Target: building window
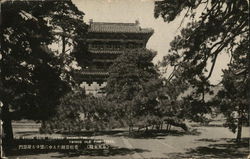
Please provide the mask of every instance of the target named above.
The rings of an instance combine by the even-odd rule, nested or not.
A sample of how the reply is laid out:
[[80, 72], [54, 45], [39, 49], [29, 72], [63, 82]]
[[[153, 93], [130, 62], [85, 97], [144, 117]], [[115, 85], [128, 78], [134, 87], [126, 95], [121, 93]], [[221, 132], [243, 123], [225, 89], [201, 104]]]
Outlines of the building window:
[[111, 49], [111, 44], [108, 44], [106, 45], [108, 49]]
[[103, 50], [104, 49], [104, 45], [102, 44], [100, 44], [100, 49]]

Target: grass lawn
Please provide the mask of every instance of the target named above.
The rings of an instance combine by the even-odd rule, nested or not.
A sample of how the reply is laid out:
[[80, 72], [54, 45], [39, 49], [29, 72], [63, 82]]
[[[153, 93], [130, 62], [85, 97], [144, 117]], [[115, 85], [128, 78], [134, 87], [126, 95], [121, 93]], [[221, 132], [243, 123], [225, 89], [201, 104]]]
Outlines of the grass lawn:
[[[94, 158], [98, 159], [107, 158], [174, 158], [246, 158], [249, 154], [249, 142], [250, 134], [249, 127], [244, 127], [242, 135], [243, 139], [242, 143], [238, 144], [234, 142], [235, 135], [226, 128], [216, 126], [202, 126], [198, 127], [193, 127], [196, 133], [185, 133], [176, 129], [169, 133], [164, 132], [146, 137], [128, 137], [127, 131], [121, 130], [97, 133], [91, 138], [105, 139], [113, 147], [110, 151], [100, 152], [91, 152], [69, 153], [52, 152], [47, 154], [22, 154], [9, 156], [10, 159], [37, 159], [60, 158], [65, 159], [70, 158], [74, 159], [85, 158]], [[17, 124], [13, 124], [15, 136], [51, 136], [49, 137], [63, 136], [63, 134], [39, 134], [38, 131], [39, 125], [35, 124], [27, 124], [23, 126]], [[90, 134], [82, 133], [76, 135], [83, 136], [87, 136]]]

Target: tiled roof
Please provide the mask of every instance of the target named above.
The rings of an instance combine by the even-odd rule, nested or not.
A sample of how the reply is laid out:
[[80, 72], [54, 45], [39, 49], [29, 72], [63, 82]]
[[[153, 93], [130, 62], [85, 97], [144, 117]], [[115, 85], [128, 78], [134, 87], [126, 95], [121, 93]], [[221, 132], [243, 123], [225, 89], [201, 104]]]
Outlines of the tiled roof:
[[121, 54], [125, 51], [121, 50], [88, 50], [92, 53], [97, 54]]
[[110, 74], [107, 72], [98, 72], [90, 71], [92, 72], [84, 71], [80, 73], [82, 74], [80, 75], [97, 75], [106, 76]]
[[134, 23], [115, 23], [97, 22], [92, 22], [88, 31], [91, 32], [100, 32], [117, 33], [153, 33], [153, 29], [149, 28], [141, 28], [138, 24]]

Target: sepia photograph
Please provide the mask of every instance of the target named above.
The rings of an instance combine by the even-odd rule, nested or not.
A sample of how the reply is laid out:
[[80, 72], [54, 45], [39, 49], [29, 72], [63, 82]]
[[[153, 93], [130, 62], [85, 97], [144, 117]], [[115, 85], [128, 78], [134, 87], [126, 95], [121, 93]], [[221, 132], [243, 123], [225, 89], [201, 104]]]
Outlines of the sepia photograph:
[[0, 159], [151, 159], [211, 159], [215, 158], [250, 159], [250, 83], [249, 0], [0, 0], [0, 28], [1, 32], [0, 73]]

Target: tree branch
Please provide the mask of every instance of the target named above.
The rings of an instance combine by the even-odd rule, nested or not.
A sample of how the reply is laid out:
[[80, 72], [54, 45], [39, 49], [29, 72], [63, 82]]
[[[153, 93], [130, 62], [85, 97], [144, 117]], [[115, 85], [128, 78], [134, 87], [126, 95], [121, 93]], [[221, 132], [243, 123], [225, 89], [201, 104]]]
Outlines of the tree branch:
[[214, 68], [216, 61], [217, 57], [219, 53], [218, 53], [216, 54], [215, 55], [215, 56], [213, 60], [212, 67], [211, 65], [210, 71], [208, 75], [205, 79], [206, 80], [208, 80], [211, 76], [214, 69]]
[[190, 8], [188, 8], [187, 11], [182, 19], [180, 24], [177, 29], [178, 31], [179, 29], [182, 25], [184, 21], [184, 20], [187, 16], [189, 12]]
[[[235, 34], [231, 37], [229, 38], [221, 45], [214, 51], [213, 55], [215, 55], [214, 60], [213, 58], [213, 63], [210, 70], [209, 75], [204, 79], [207, 80], [211, 77], [216, 61], [218, 54], [227, 46], [229, 42], [237, 36], [240, 34], [238, 33]], [[237, 28], [240, 30], [241, 30], [243, 26], [244, 29], [244, 23], [242, 23], [242, 25]], [[237, 29], [236, 27], [235, 32]]]

